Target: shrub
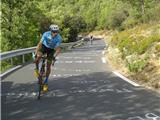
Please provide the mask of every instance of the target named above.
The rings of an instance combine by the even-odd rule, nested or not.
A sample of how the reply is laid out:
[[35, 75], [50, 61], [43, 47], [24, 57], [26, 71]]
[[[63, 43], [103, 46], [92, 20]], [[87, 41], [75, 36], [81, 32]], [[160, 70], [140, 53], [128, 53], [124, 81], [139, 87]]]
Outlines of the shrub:
[[121, 26], [123, 22], [127, 17], [127, 12], [125, 11], [112, 11], [112, 13], [108, 16], [107, 25], [109, 29], [113, 29], [118, 28], [118, 29], [122, 27]]
[[137, 60], [131, 63], [128, 63], [127, 66], [130, 72], [138, 72], [142, 71], [144, 67], [145, 67], [147, 63], [146, 60]]
[[160, 41], [160, 35], [153, 35], [149, 37], [144, 39], [145, 40], [141, 40], [138, 45], [138, 49], [136, 49], [136, 52], [139, 54], [143, 54], [152, 44], [153, 43], [157, 41]]
[[160, 44], [157, 44], [155, 48], [158, 53], [160, 53]]
[[[151, 26], [141, 25], [140, 27], [136, 27], [132, 29], [117, 33], [112, 37], [111, 42], [112, 45], [119, 48], [119, 49], [122, 53], [124, 57], [128, 55], [133, 54], [135, 53], [140, 55], [146, 52], [148, 48], [149, 48], [154, 44], [152, 43], [159, 42], [160, 40], [160, 33], [157, 31], [159, 31], [156, 26], [155, 28], [153, 25], [152, 29]], [[148, 29], [149, 27], [150, 29]]]
[[132, 17], [128, 17], [122, 24], [122, 26], [124, 29], [128, 28], [126, 29], [134, 27], [137, 23], [138, 25], [138, 20], [136, 20], [136, 19]]
[[160, 4], [158, 4], [154, 7], [146, 10], [148, 11], [145, 12], [145, 16], [144, 14], [143, 19], [145, 22], [154, 21], [159, 21], [160, 19], [160, 11], [159, 13], [160, 9]]

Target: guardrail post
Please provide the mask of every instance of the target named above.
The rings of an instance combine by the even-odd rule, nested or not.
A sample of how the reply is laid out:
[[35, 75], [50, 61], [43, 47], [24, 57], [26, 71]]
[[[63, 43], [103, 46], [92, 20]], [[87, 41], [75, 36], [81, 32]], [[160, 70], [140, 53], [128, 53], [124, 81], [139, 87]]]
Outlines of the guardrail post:
[[26, 56], [22, 55], [22, 62], [25, 63], [25, 57]]
[[13, 58], [11, 58], [11, 64], [13, 67]]

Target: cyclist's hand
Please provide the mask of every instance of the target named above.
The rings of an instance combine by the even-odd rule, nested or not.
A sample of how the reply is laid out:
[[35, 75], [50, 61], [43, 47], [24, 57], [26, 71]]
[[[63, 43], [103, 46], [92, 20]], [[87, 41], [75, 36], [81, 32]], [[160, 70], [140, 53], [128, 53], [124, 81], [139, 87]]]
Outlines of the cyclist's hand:
[[57, 59], [54, 57], [53, 56], [53, 60], [52, 65], [54, 65], [54, 63], [55, 63]]
[[53, 57], [53, 61], [56, 61], [56, 57]]

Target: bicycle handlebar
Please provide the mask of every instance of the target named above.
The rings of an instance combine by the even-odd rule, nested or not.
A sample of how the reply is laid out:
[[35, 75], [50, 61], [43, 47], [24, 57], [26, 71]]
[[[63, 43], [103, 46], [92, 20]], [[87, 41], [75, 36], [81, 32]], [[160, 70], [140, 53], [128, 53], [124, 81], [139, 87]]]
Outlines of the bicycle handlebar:
[[[34, 54], [33, 52], [32, 55], [33, 60], [35, 60], [36, 56], [35, 52]], [[47, 55], [42, 55], [42, 59], [47, 59]], [[57, 61], [56, 57], [53, 57], [52, 61], [53, 60], [54, 61], [53, 64]]]

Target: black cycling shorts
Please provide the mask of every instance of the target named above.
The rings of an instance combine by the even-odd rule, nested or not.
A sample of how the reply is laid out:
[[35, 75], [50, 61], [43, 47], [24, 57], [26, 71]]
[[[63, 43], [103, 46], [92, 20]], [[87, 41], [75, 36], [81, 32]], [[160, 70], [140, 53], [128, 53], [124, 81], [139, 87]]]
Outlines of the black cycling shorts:
[[43, 54], [47, 54], [47, 60], [48, 60], [52, 61], [53, 59], [53, 58], [55, 51], [54, 49], [48, 48], [44, 45], [42, 43], [42, 47], [43, 48], [39, 49], [39, 53], [40, 52]]

